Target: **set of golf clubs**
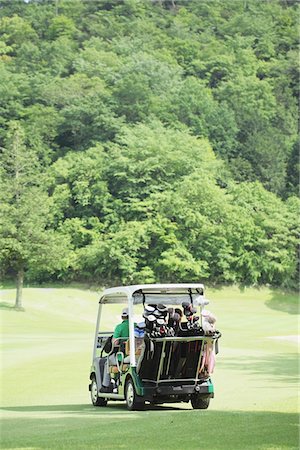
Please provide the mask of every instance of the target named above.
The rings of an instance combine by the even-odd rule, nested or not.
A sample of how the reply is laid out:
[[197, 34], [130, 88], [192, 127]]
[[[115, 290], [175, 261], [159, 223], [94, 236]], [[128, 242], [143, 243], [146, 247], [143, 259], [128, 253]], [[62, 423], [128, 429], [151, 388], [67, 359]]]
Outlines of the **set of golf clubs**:
[[187, 320], [186, 324], [187, 330], [200, 330], [199, 316], [195, 316], [196, 310], [193, 305], [187, 302], [182, 302], [183, 314], [180, 308], [168, 308], [162, 304], [154, 305], [156, 304], [150, 304], [145, 306], [143, 316], [145, 320], [145, 331], [149, 337], [171, 337], [176, 335], [178, 331], [182, 316], [184, 314]]
[[200, 330], [201, 327], [199, 322], [200, 316], [195, 316], [196, 312], [197, 312], [196, 308], [194, 308], [192, 304], [187, 302], [183, 302], [182, 305], [184, 311], [184, 315], [186, 316], [187, 321], [187, 325], [186, 325], [188, 330]]
[[145, 330], [147, 334], [151, 337], [157, 337], [174, 336], [175, 332], [174, 328], [170, 327], [166, 319], [168, 314], [168, 309], [164, 304], [152, 305], [145, 305], [143, 316], [145, 320], [145, 326], [146, 324]]

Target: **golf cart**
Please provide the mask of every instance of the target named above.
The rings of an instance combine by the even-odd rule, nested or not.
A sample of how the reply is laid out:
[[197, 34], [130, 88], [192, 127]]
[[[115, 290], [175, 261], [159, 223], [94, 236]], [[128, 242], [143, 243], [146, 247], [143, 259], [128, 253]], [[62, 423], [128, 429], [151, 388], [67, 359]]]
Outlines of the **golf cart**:
[[[106, 289], [100, 299], [97, 319], [89, 388], [93, 406], [106, 406], [108, 401], [126, 400], [128, 410], [142, 410], [146, 402], [153, 404], [184, 402], [191, 402], [193, 409], [205, 409], [209, 407], [210, 398], [214, 398], [214, 388], [210, 377], [214, 364], [214, 357], [218, 350], [218, 340], [222, 334], [214, 329], [214, 316], [204, 309], [208, 302], [204, 295], [204, 286], [200, 284], [150, 284], [118, 287]], [[113, 304], [123, 304], [128, 307], [129, 337], [123, 340], [119, 339], [118, 345], [112, 345], [113, 330], [104, 331], [101, 323], [106, 305], [111, 304], [109, 309], [117, 311]], [[111, 380], [111, 392], [100, 392], [105, 369], [109, 371]], [[137, 325], [134, 320], [137, 311], [145, 320]], [[107, 364], [109, 356], [115, 354], [115, 365]], [[121, 312], [118, 305], [118, 318]]]

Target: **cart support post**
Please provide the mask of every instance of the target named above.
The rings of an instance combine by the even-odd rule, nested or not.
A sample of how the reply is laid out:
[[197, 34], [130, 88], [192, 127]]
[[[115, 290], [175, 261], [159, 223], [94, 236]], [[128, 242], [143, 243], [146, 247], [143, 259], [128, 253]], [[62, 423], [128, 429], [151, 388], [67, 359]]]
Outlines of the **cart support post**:
[[128, 301], [129, 321], [129, 333], [130, 353], [130, 364], [131, 368], [136, 366], [135, 355], [135, 346], [134, 327], [133, 309], [133, 305], [132, 296], [128, 297]]
[[102, 303], [99, 303], [99, 307], [98, 312], [96, 325], [95, 336], [94, 342], [93, 355], [93, 359], [92, 359], [94, 362], [94, 359], [96, 356], [98, 341], [99, 326], [101, 317], [102, 309]]

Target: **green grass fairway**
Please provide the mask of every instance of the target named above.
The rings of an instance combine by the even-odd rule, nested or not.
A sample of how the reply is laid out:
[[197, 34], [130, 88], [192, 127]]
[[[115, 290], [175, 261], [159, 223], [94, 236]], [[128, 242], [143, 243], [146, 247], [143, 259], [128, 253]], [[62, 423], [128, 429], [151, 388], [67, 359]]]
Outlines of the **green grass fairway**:
[[[2, 289], [0, 301], [2, 345], [1, 374], [1, 400], [2, 406], [1, 449], [51, 449], [55, 450], [64, 449], [146, 449], [187, 449], [243, 449], [282, 450], [299, 448], [298, 347], [298, 296], [268, 289], [246, 289], [241, 291], [237, 288], [207, 289], [207, 296], [211, 302], [208, 308], [217, 316], [217, 327], [222, 333], [214, 376], [215, 396], [207, 411], [192, 410], [190, 403], [152, 407], [140, 412], [128, 412], [124, 402], [112, 402], [105, 408], [95, 408], [91, 405], [88, 390], [89, 374], [99, 293], [89, 290], [65, 288], [25, 288], [24, 293], [25, 312], [13, 310], [15, 290]], [[111, 330], [118, 321], [121, 305], [107, 306], [107, 328]]]

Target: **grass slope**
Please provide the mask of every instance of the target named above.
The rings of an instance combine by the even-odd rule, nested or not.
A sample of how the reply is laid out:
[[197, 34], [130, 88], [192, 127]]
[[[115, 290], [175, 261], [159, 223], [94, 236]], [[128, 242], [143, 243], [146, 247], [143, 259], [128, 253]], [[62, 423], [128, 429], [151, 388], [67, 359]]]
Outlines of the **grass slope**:
[[[215, 396], [208, 411], [193, 411], [189, 403], [149, 408], [142, 412], [128, 412], [125, 405], [120, 402], [110, 403], [107, 408], [91, 407], [87, 388], [97, 307], [98, 293], [92, 291], [76, 289], [27, 289], [23, 291], [25, 312], [13, 311], [14, 290], [8, 289], [1, 292], [2, 367], [1, 390], [2, 412], [1, 449], [133, 449], [198, 449], [202, 448], [221, 449], [298, 449], [298, 413], [297, 388], [298, 366], [297, 362], [298, 306], [297, 296], [264, 289], [259, 290], [249, 289], [240, 292], [237, 288], [209, 289], [207, 294], [211, 301], [210, 308], [217, 316], [219, 328], [223, 333], [213, 381], [215, 385]], [[119, 320], [119, 305], [113, 305], [107, 318], [108, 330]]]

